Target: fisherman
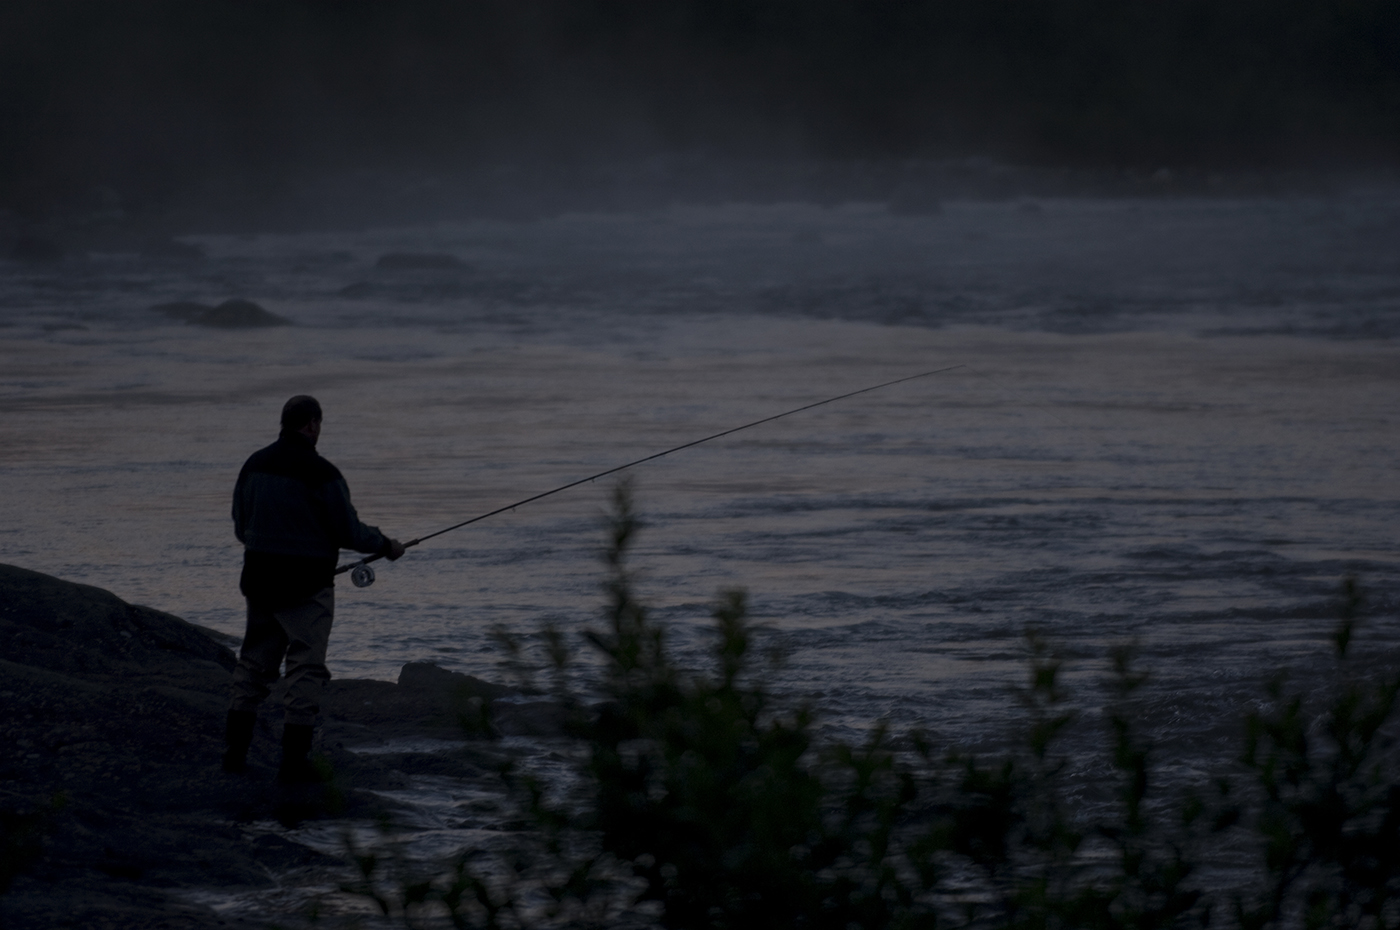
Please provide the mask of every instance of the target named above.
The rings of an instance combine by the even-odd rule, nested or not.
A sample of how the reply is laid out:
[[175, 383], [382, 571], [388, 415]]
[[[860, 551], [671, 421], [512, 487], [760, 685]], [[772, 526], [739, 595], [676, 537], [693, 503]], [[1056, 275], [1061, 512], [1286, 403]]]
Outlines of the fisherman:
[[359, 521], [343, 477], [333, 465], [314, 451], [322, 426], [322, 409], [314, 397], [299, 395], [288, 400], [282, 410], [279, 440], [252, 455], [243, 466], [234, 489], [232, 512], [236, 536], [245, 548], [240, 588], [247, 601], [247, 628], [232, 682], [232, 701], [227, 715], [224, 772], [243, 773], [260, 703], [267, 697], [285, 658], [286, 668], [285, 719], [278, 781], [287, 784], [316, 782], [316, 772], [308, 760], [323, 684], [330, 678], [325, 662], [333, 611], [333, 579], [340, 548], [397, 559], [404, 553], [404, 545]]

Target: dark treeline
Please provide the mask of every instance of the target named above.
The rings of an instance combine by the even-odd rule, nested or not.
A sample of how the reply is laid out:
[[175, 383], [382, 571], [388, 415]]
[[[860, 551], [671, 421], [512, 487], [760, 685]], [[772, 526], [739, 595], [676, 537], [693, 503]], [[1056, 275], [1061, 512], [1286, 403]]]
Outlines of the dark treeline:
[[273, 178], [358, 170], [449, 171], [514, 164], [530, 170], [659, 154], [763, 159], [876, 160], [984, 155], [1018, 162], [1093, 167], [1303, 167], [1390, 161], [1400, 149], [1400, 5], [1391, 0], [396, 0], [128, 0], [17, 0], [0, 6], [0, 204], [28, 215], [100, 189], [128, 205], [161, 203], [215, 183], [256, 190]]

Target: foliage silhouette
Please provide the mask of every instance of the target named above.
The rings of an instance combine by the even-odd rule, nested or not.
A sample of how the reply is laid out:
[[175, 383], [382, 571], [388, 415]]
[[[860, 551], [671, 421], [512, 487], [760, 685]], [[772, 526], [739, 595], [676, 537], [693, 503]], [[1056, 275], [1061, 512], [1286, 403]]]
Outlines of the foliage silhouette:
[[[584, 636], [603, 661], [592, 707], [571, 678], [577, 666], [558, 630], [545, 633], [557, 698], [572, 710], [583, 779], [572, 793], [520, 774], [513, 778], [535, 828], [521, 844], [493, 861], [468, 851], [437, 879], [395, 879], [390, 895], [378, 859], [361, 853], [359, 892], [375, 897], [385, 914], [444, 910], [456, 927], [519, 928], [647, 924], [673, 928], [832, 928], [965, 928], [1131, 930], [1220, 927], [1256, 930], [1333, 927], [1386, 929], [1400, 926], [1400, 791], [1394, 711], [1400, 680], [1393, 668], [1361, 677], [1345, 664], [1360, 601], [1353, 581], [1337, 635], [1337, 680], [1329, 695], [1285, 694], [1281, 678], [1270, 687], [1271, 708], [1251, 715], [1242, 763], [1193, 795], [1164, 799], [1153, 777], [1153, 748], [1135, 726], [1137, 693], [1145, 681], [1132, 644], [1114, 648], [1105, 738], [1112, 803], [1088, 805], [1071, 785], [1062, 743], [1079, 717], [1062, 682], [1062, 662], [1042, 637], [1028, 634], [1028, 675], [1018, 742], [1000, 758], [940, 753], [918, 732], [894, 741], [880, 724], [859, 747], [817, 740], [812, 707], [785, 703], [765, 688], [742, 592], [725, 592], [713, 610], [715, 638], [709, 670], [683, 670], [669, 653], [665, 633], [640, 602], [626, 556], [639, 526], [625, 483], [615, 493], [607, 550], [605, 627]], [[1253, 888], [1209, 888], [1201, 874], [1206, 846], [1234, 838], [1261, 851]]]
[[1291, 926], [1315, 927], [1388, 928], [1400, 926], [1400, 774], [1392, 724], [1400, 678], [1394, 671], [1377, 681], [1359, 681], [1345, 673], [1361, 597], [1354, 578], [1346, 580], [1343, 619], [1334, 637], [1339, 670], [1331, 699], [1318, 713], [1302, 693], [1286, 694], [1281, 674], [1268, 685], [1273, 710], [1251, 714], [1244, 760], [1265, 795], [1252, 823], [1263, 841], [1267, 882], [1265, 898], [1252, 906], [1236, 901], [1236, 920], [1244, 930]]

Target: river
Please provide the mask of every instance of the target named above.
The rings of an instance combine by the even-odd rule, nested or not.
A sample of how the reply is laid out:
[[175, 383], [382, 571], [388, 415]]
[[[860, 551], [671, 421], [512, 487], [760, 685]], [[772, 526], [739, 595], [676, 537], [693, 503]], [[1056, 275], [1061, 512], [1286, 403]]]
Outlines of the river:
[[[633, 555], [643, 593], [686, 661], [699, 660], [715, 593], [740, 586], [787, 662], [771, 676], [775, 689], [815, 700], [827, 731], [849, 737], [880, 717], [965, 746], [996, 743], [1017, 707], [1008, 692], [1024, 678], [1024, 631], [1035, 628], [1067, 658], [1067, 679], [1093, 713], [1109, 646], [1135, 639], [1151, 673], [1142, 722], [1180, 778], [1232, 753], [1238, 724], [1275, 668], [1324, 669], [1343, 576], [1357, 576], [1368, 596], [1362, 639], [1374, 655], [1395, 647], [1400, 596], [1400, 193], [1373, 190], [1326, 198], [948, 202], [936, 215], [894, 216], [881, 204], [679, 206], [656, 212], [322, 233], [184, 236], [207, 254], [196, 262], [97, 252], [52, 265], [0, 264], [0, 560], [93, 585], [233, 635], [242, 632], [229, 494], [243, 458], [275, 438], [279, 406], [292, 393], [314, 393], [327, 411], [320, 450], [345, 473], [362, 519], [406, 539], [679, 443], [844, 392], [935, 368], [958, 368], [811, 410], [635, 468], [635, 500], [646, 525]], [[493, 626], [529, 636], [547, 621], [572, 632], [598, 623], [606, 479], [426, 542], [361, 590], [341, 581], [330, 663], [333, 675], [393, 679], [403, 662], [423, 660], [490, 679], [503, 674]], [[166, 301], [250, 298], [295, 325], [233, 331], [192, 326], [149, 309]], [[385, 253], [453, 255], [456, 267], [399, 270], [375, 266]]]

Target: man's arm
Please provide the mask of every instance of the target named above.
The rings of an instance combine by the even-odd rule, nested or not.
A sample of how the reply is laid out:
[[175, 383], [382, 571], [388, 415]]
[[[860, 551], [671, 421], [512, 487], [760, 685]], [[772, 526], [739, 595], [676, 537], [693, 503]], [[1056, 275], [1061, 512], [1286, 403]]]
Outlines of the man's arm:
[[232, 501], [232, 518], [234, 522], [234, 530], [237, 540], [241, 543], [245, 543], [245, 536], [246, 516], [243, 512], [243, 504], [242, 500], [244, 487], [246, 479], [246, 470], [241, 470], [235, 486]]
[[348, 487], [342, 478], [337, 477], [323, 486], [322, 493], [332, 537], [340, 548], [371, 554], [383, 555], [392, 561], [402, 556], [405, 550], [402, 544], [384, 534], [377, 528], [361, 522], [351, 502]]

